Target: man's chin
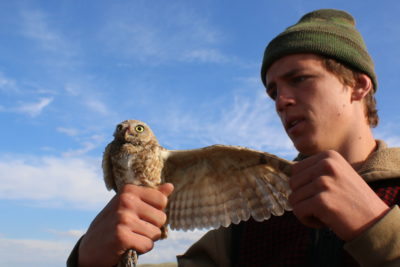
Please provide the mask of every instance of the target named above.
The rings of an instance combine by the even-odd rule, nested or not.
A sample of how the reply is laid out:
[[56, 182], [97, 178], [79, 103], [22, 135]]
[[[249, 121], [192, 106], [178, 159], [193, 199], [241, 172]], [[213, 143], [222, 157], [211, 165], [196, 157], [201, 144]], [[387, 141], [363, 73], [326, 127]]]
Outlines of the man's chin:
[[319, 152], [318, 147], [316, 144], [309, 140], [292, 140], [293, 143], [295, 147], [299, 153], [306, 156], [310, 156]]

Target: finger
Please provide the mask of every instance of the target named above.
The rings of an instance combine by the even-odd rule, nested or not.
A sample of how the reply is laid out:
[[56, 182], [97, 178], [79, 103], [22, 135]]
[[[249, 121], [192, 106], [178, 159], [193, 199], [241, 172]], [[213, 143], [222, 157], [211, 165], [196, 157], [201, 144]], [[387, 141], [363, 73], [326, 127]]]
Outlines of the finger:
[[292, 174], [295, 174], [314, 165], [320, 160], [323, 155], [322, 153], [318, 153], [314, 155], [313, 155], [295, 163], [292, 167]]
[[305, 162], [300, 162], [296, 164], [295, 169], [296, 169], [289, 181], [289, 185], [293, 191], [297, 190], [300, 187], [304, 186], [309, 183], [313, 182], [313, 180], [318, 179], [323, 176], [331, 176], [335, 174], [335, 167], [339, 158], [337, 158], [338, 153], [333, 151], [324, 151], [315, 156], [311, 157], [309, 161]]
[[167, 183], [160, 185], [158, 188], [158, 190], [164, 194], [164, 195], [168, 197], [173, 191], [174, 189], [174, 187], [172, 183]]
[[159, 240], [161, 236], [161, 232], [160, 227], [162, 226], [156, 225], [155, 225], [144, 220], [138, 219], [136, 223], [135, 222], [131, 228], [132, 232], [146, 237], [154, 241]]
[[131, 196], [132, 199], [136, 198], [140, 198], [141, 200], [154, 207], [161, 210], [165, 208], [167, 204], [167, 197], [161, 192], [155, 188], [140, 186], [129, 184], [123, 186], [120, 192], [121, 196], [125, 194], [125, 193]]
[[313, 203], [313, 198], [311, 198], [304, 201], [298, 203], [294, 206], [293, 207], [293, 212], [296, 217], [305, 225], [309, 227], [316, 228], [320, 228], [325, 226], [325, 223], [319, 219], [317, 215], [317, 211], [315, 210], [315, 206]]
[[289, 203], [293, 206], [301, 202], [311, 198], [321, 193], [322, 192], [328, 191], [330, 188], [330, 183], [333, 180], [326, 176], [321, 176], [313, 179], [310, 179], [311, 181], [303, 185], [299, 186], [294, 190], [293, 190], [291, 195], [289, 197]]
[[167, 205], [168, 199], [163, 193], [156, 189], [150, 189], [152, 190], [145, 193], [147, 194], [140, 195], [141, 199], [149, 205], [159, 210], [164, 210]]
[[155, 207], [149, 206], [145, 208], [147, 209], [142, 209], [140, 213], [138, 213], [139, 218], [159, 228], [165, 224], [167, 219], [167, 217], [165, 213], [164, 212], [154, 208]]
[[292, 175], [290, 179], [289, 180], [289, 185], [292, 191], [295, 191], [302, 187], [307, 185], [308, 184], [312, 183], [312, 181], [322, 175], [323, 173], [320, 165], [315, 163], [315, 164], [301, 170], [300, 172], [299, 168], [296, 173]]
[[327, 158], [336, 157], [340, 155], [340, 154], [335, 151], [331, 150], [327, 150], [316, 154], [309, 157], [305, 159], [295, 163], [292, 167], [292, 174], [295, 174], [303, 170], [311, 167], [318, 163], [320, 161]]
[[[121, 243], [126, 244], [129, 240], [126, 236], [132, 238], [136, 237], [136, 238], [140, 236], [142, 240], [148, 239], [152, 241], [156, 241], [161, 238], [161, 234], [160, 225], [156, 225], [152, 223], [146, 221], [139, 217], [133, 214], [126, 212], [123, 214], [118, 214], [118, 221], [116, 227], [115, 226], [116, 232], [116, 236], [122, 240]], [[130, 246], [126, 248], [131, 248]]]
[[[135, 192], [130, 192], [129, 189], [119, 194], [119, 196], [117, 199], [118, 214], [124, 222], [128, 222], [128, 220], [135, 217], [139, 218], [159, 227], [165, 224], [167, 217], [163, 210], [166, 204], [167, 200], [165, 196], [162, 193], [155, 189], [147, 188], [133, 188]], [[155, 204], [157, 196], [162, 203]], [[135, 216], [131, 218], [125, 218], [124, 216], [129, 216]], [[139, 193], [135, 191], [136, 189], [140, 191]], [[152, 200], [148, 200], [147, 198], [153, 198]], [[148, 193], [143, 195], [143, 192]]]
[[124, 229], [125, 233], [121, 234], [122, 237], [121, 240], [122, 245], [123, 243], [120, 253], [121, 256], [126, 250], [131, 249], [133, 249], [137, 251], [137, 252], [141, 254], [151, 251], [154, 246], [154, 241], [146, 236], [133, 232], [129, 232], [129, 230], [128, 229]]

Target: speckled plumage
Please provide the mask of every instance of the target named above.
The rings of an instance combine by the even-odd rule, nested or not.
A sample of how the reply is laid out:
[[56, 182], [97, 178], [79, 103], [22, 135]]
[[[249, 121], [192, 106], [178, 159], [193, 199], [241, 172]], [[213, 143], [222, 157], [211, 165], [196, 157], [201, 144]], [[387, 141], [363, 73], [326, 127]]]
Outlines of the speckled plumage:
[[[117, 193], [124, 184], [128, 183], [153, 187], [161, 183], [161, 171], [163, 167], [163, 161], [160, 157], [160, 151], [164, 149], [159, 145], [154, 135], [149, 127], [143, 123], [131, 120], [125, 121], [118, 125], [114, 135], [115, 139], [106, 147], [103, 159], [103, 166], [104, 178], [108, 190], [114, 189]], [[143, 127], [143, 132], [138, 132], [134, 129], [139, 125]]]
[[[151, 130], [145, 123], [135, 120], [129, 120], [119, 123], [114, 134], [114, 140], [106, 147], [102, 163], [105, 183], [108, 189], [118, 191], [125, 183], [154, 187], [162, 183], [169, 182], [174, 184], [174, 191], [170, 196], [166, 210], [169, 226], [173, 229], [191, 230], [197, 228], [217, 228], [221, 226], [227, 227], [232, 223], [237, 223], [248, 220], [251, 216], [257, 221], [262, 221], [270, 218], [271, 214], [278, 216], [291, 209], [287, 199], [290, 193], [288, 178], [292, 162], [282, 159], [270, 154], [242, 147], [234, 146], [216, 145], [198, 149], [188, 150], [167, 150], [159, 145], [155, 136]], [[166, 238], [166, 227], [162, 228], [162, 238]]]

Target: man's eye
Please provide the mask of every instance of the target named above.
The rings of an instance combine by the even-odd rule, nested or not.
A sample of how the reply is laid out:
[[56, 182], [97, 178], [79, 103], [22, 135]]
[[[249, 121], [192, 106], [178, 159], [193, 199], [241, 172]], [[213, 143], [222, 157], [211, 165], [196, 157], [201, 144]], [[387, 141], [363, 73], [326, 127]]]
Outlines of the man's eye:
[[305, 81], [308, 77], [309, 76], [297, 76], [295, 77], [291, 80], [295, 83], [297, 83]]
[[268, 96], [274, 100], [276, 99], [277, 95], [277, 90], [274, 88], [268, 88], [267, 90], [267, 94], [270, 95]]

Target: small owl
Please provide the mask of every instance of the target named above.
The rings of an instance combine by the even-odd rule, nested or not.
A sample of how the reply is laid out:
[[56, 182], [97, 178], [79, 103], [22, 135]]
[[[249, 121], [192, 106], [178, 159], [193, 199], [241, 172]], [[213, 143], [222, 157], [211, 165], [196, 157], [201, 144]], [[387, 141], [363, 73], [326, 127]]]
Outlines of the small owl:
[[[169, 198], [166, 214], [168, 219], [167, 223], [171, 229], [191, 230], [197, 228], [217, 228], [221, 226], [227, 227], [232, 223], [237, 224], [241, 221], [245, 221], [252, 217], [257, 221], [269, 220], [271, 214], [279, 216], [283, 214], [285, 210], [292, 210], [287, 200], [290, 193], [288, 182], [292, 162], [277, 157], [271, 154], [237, 146], [215, 145], [203, 148], [190, 150], [168, 150], [160, 146], [150, 127], [138, 120], [126, 120], [117, 125], [114, 135], [114, 140], [106, 147], [102, 162], [105, 184], [109, 190], [113, 189], [118, 192], [121, 187], [128, 183], [138, 185], [153, 187], [166, 182], [172, 183], [175, 189]], [[137, 255], [132, 249], [125, 253], [120, 262], [119, 266], [135, 266]], [[167, 237], [167, 230], [166, 226], [161, 229], [163, 238]]]

